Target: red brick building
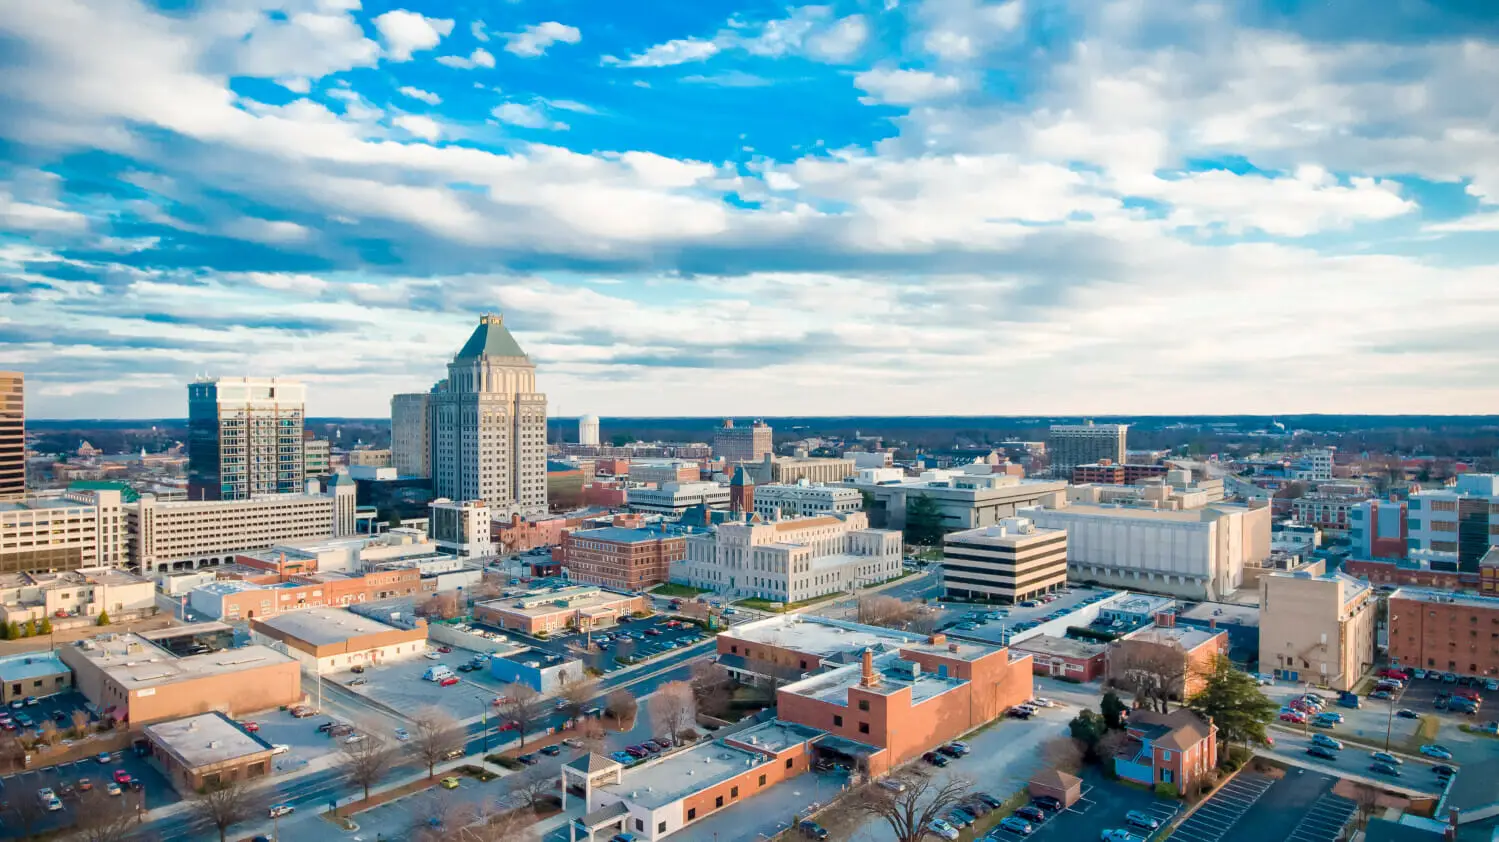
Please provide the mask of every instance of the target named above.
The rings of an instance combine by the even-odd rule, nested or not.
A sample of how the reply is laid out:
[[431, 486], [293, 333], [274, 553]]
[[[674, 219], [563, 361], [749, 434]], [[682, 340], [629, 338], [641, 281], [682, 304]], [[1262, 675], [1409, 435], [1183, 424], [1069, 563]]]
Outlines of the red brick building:
[[1107, 647], [1102, 644], [1043, 635], [1039, 635], [1011, 645], [1014, 652], [1032, 655], [1034, 674], [1087, 682], [1102, 678], [1107, 668]]
[[1165, 714], [1140, 710], [1132, 711], [1126, 729], [1129, 741], [1115, 756], [1115, 771], [1121, 778], [1148, 785], [1171, 784], [1184, 794], [1190, 785], [1212, 772], [1217, 763], [1216, 725], [1184, 707]]
[[1075, 466], [1073, 470], [1072, 484], [1095, 484], [1136, 485], [1146, 479], [1165, 477], [1169, 467], [1162, 465], [1122, 464], [1115, 463], [1110, 460], [1102, 460], [1097, 463]]
[[684, 559], [686, 550], [685, 538], [653, 530], [607, 527], [607, 528], [565, 532], [560, 550], [560, 561], [568, 570], [572, 581], [630, 591], [639, 591], [667, 581], [670, 563]]
[[1480, 573], [1436, 570], [1427, 568], [1399, 564], [1392, 560], [1350, 560], [1343, 562], [1342, 570], [1352, 576], [1364, 579], [1375, 585], [1384, 584], [1402, 586], [1411, 586], [1449, 590], [1479, 589], [1482, 581]]
[[1389, 654], [1392, 665], [1449, 672], [1470, 676], [1499, 677], [1499, 596], [1466, 596], [1442, 591], [1403, 587], [1389, 595], [1387, 605]]
[[579, 529], [584, 523], [584, 517], [552, 516], [530, 520], [524, 519], [518, 514], [514, 514], [509, 522], [495, 520], [492, 524], [492, 542], [497, 550], [502, 549], [507, 552], [521, 552], [545, 546], [560, 545], [565, 530]]

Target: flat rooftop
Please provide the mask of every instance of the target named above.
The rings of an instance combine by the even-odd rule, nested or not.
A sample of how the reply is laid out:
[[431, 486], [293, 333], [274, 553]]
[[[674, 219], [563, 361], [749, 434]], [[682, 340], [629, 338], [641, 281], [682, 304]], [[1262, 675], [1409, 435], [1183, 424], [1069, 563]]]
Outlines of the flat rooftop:
[[1172, 627], [1149, 627], [1127, 637], [1132, 640], [1160, 643], [1176, 642], [1185, 649], [1189, 651], [1226, 632], [1222, 630], [1210, 631], [1188, 626], [1174, 626]]
[[1146, 520], [1194, 523], [1208, 520], [1204, 513], [1218, 514], [1211, 508], [1180, 510], [1171, 510], [1126, 506], [1079, 504], [1073, 504], [1061, 508], [1044, 510], [1049, 514], [1072, 515], [1082, 517], [1114, 517]]
[[1103, 644], [1045, 635], [1037, 635], [1012, 644], [1013, 650], [1069, 658], [1087, 659], [1102, 653], [1106, 648]]
[[202, 768], [252, 755], [271, 752], [271, 746], [251, 735], [221, 713], [211, 712], [146, 726], [144, 730], [148, 738], [172, 754], [184, 766], [191, 769]]
[[592, 594], [569, 593], [574, 589], [559, 590], [556, 594], [530, 593], [479, 603], [484, 607], [499, 611], [533, 617], [559, 612], [603, 608], [636, 597], [629, 595], [594, 589]]
[[923, 635], [805, 615], [780, 615], [733, 627], [721, 633], [721, 637], [753, 643], [781, 646], [825, 658], [883, 644], [889, 648], [925, 641]]
[[821, 736], [825, 733], [808, 727], [782, 721], [777, 719], [766, 722], [725, 737], [724, 739], [750, 746], [755, 749], [776, 753]]
[[1181, 616], [1188, 619], [1205, 622], [1216, 619], [1220, 627], [1225, 625], [1258, 626], [1260, 622], [1260, 610], [1258, 606], [1223, 603], [1200, 603], [1184, 611]]
[[254, 624], [270, 628], [313, 646], [320, 646], [343, 642], [352, 638], [383, 633], [396, 630], [393, 626], [339, 608], [309, 608], [275, 615], [268, 618], [253, 620]]
[[902, 644], [899, 649], [931, 654], [958, 660], [973, 661], [1000, 651], [1003, 647], [956, 639], [949, 636], [942, 643], [930, 643], [923, 639], [913, 643]]
[[[925, 671], [919, 671], [915, 679], [911, 679], [911, 668], [916, 662], [903, 660], [894, 652], [888, 652], [874, 657], [874, 670], [882, 676], [878, 686], [865, 689], [876, 694], [888, 695], [910, 688], [913, 704], [917, 704], [960, 686], [965, 681], [954, 678], [941, 678]], [[781, 690], [836, 705], [847, 706], [849, 689], [860, 685], [862, 677], [862, 664], [854, 663], [782, 687]]]
[[1400, 587], [1390, 594], [1389, 599], [1405, 599], [1433, 603], [1443, 603], [1461, 605], [1467, 607], [1482, 608], [1499, 611], [1499, 597], [1489, 597], [1459, 594], [1448, 591], [1409, 587]]
[[[295, 663], [291, 658], [265, 646], [254, 645], [177, 658], [164, 648], [137, 634], [127, 633], [100, 636], [77, 642], [77, 649], [87, 660], [129, 690], [169, 685], [175, 682], [225, 674], [258, 667]], [[173, 628], [171, 632], [182, 633], [182, 628]]]
[[644, 529], [636, 529], [610, 526], [596, 529], [578, 531], [570, 533], [571, 537], [575, 539], [592, 540], [623, 544], [645, 543], [669, 537], [660, 531]]
[[1107, 602], [1100, 606], [1101, 610], [1145, 615], [1149, 616], [1157, 612], [1171, 609], [1176, 604], [1176, 600], [1170, 597], [1140, 594], [1129, 594], [1123, 598]]
[[658, 809], [679, 800], [692, 793], [707, 789], [769, 762], [769, 756], [716, 742], [699, 745], [625, 771], [621, 783], [604, 785], [596, 788], [648, 809]]
[[69, 509], [77, 509], [94, 508], [94, 504], [61, 498], [45, 497], [38, 497], [23, 500], [0, 502], [0, 512], [51, 511]]
[[554, 666], [563, 662], [565, 658], [560, 655], [533, 648], [527, 648], [507, 652], [496, 656], [512, 662], [521, 664], [534, 663], [540, 668]]
[[53, 652], [39, 652], [35, 653], [21, 653], [0, 658], [0, 682], [19, 682], [69, 672], [69, 667]]

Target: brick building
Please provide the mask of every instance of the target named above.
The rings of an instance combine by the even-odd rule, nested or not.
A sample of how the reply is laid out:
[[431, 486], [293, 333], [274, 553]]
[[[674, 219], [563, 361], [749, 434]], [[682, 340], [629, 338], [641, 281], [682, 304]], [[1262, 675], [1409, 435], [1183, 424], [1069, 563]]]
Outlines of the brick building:
[[436, 592], [436, 578], [424, 578], [417, 567], [402, 568], [373, 570], [359, 575], [317, 572], [293, 574], [279, 573], [222, 580], [196, 588], [188, 595], [191, 608], [204, 616], [232, 621], [270, 617], [281, 613], [309, 608], [343, 607], [394, 597], [409, 597]]
[[1107, 665], [1107, 647], [1102, 644], [1045, 635], [1038, 635], [1012, 644], [1012, 650], [1018, 653], [1032, 655], [1034, 674], [1064, 678], [1088, 683], [1103, 676]]
[[1228, 634], [1223, 631], [1175, 625], [1175, 614], [1167, 612], [1157, 616], [1156, 625], [1125, 637], [1110, 644], [1107, 651], [1106, 675], [1110, 682], [1123, 686], [1133, 683], [1130, 672], [1143, 669], [1164, 677], [1174, 685], [1167, 689], [1171, 698], [1180, 701], [1188, 698], [1201, 690], [1217, 656], [1227, 656], [1230, 648]]
[[1180, 708], [1165, 714], [1140, 710], [1131, 713], [1126, 729], [1129, 740], [1114, 757], [1115, 772], [1121, 778], [1150, 786], [1165, 784], [1174, 785], [1179, 792], [1185, 793], [1190, 785], [1212, 772], [1217, 763], [1216, 725], [1191, 710]]
[[1392, 665], [1456, 673], [1460, 675], [1492, 677], [1499, 676], [1499, 597], [1458, 595], [1448, 592], [1407, 587], [1402, 587], [1390, 594], [1387, 603], [1389, 654]]
[[1412, 586], [1442, 590], [1479, 590], [1482, 583], [1481, 573], [1437, 569], [1417, 561], [1386, 559], [1350, 559], [1343, 562], [1340, 569], [1352, 576], [1363, 578], [1376, 585]]
[[924, 643], [925, 635], [807, 615], [778, 615], [731, 627], [716, 636], [717, 662], [735, 678], [746, 683], [764, 680], [797, 681], [824, 669], [858, 663], [864, 649], [872, 647], [893, 649], [903, 645]]
[[558, 515], [531, 519], [522, 518], [519, 514], [514, 514], [509, 521], [495, 520], [492, 524], [492, 543], [497, 552], [522, 552], [540, 547], [560, 545], [565, 531], [583, 527], [585, 518], [581, 516]]
[[1076, 484], [1099, 484], [1136, 485], [1146, 479], [1165, 477], [1169, 469], [1167, 465], [1121, 464], [1106, 460], [1100, 462], [1073, 467], [1071, 483]]
[[541, 590], [476, 604], [473, 608], [474, 619], [502, 628], [515, 629], [533, 635], [539, 632], [553, 633], [571, 628], [583, 630], [614, 626], [621, 616], [648, 609], [649, 601], [644, 595], [619, 593], [596, 587], [573, 587], [560, 590]]
[[670, 563], [685, 558], [686, 547], [685, 538], [653, 530], [609, 527], [564, 533], [560, 560], [568, 569], [570, 578], [577, 582], [600, 585], [625, 590], [641, 590], [668, 581]]
[[272, 768], [272, 747], [260, 738], [243, 730], [238, 724], [216, 711], [146, 726], [144, 730], [151, 756], [173, 787], [185, 797], [191, 797], [205, 788], [234, 781], [251, 781], [266, 776]]

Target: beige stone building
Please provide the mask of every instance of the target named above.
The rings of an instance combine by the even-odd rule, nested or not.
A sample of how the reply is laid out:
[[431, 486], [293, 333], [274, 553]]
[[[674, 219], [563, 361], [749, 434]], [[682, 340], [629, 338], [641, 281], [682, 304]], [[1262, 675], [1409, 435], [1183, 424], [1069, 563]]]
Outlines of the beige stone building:
[[0, 371], [0, 501], [21, 499], [25, 495], [26, 481], [24, 391], [24, 375], [20, 372]]
[[311, 608], [250, 621], [252, 640], [287, 654], [318, 675], [355, 667], [408, 660], [427, 653], [427, 624], [419, 617], [402, 625], [392, 625], [340, 608]]
[[154, 724], [143, 729], [152, 757], [176, 790], [189, 798], [204, 788], [236, 781], [249, 781], [266, 776], [271, 770], [272, 747], [220, 713], [210, 712]]
[[1377, 598], [1372, 585], [1339, 572], [1318, 575], [1303, 571], [1269, 574], [1260, 579], [1260, 670], [1289, 681], [1308, 682], [1338, 690], [1350, 690], [1374, 660]]
[[949, 596], [1014, 603], [1065, 587], [1067, 574], [1067, 532], [1060, 529], [1039, 529], [1027, 518], [1005, 518], [997, 525], [950, 533], [945, 536], [942, 572], [944, 590]]
[[66, 493], [59, 497], [36, 497], [14, 502], [0, 502], [0, 573], [72, 570], [102, 566], [123, 565], [126, 560], [127, 537], [124, 510], [119, 490], [91, 490]]

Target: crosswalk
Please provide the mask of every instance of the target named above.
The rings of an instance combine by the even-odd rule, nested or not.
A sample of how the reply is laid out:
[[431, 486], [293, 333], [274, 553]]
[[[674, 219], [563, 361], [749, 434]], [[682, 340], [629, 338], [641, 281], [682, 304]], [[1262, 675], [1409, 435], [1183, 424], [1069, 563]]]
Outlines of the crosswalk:
[[1272, 780], [1245, 772], [1225, 785], [1175, 830], [1171, 838], [1183, 842], [1219, 842], [1264, 794], [1274, 784]]
[[1314, 803], [1288, 838], [1286, 842], [1333, 842], [1339, 837], [1356, 810], [1356, 804], [1349, 799], [1334, 795], [1330, 792], [1325, 794]]

